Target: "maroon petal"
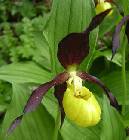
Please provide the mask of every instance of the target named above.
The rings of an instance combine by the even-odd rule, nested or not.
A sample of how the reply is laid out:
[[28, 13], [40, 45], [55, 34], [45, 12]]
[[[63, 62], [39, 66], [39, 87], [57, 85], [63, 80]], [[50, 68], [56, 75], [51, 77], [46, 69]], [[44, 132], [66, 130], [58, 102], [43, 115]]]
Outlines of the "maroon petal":
[[62, 103], [63, 98], [64, 94], [64, 93], [66, 90], [67, 86], [66, 82], [61, 85], [55, 86], [55, 90], [54, 94], [57, 99], [60, 106], [61, 114], [61, 126], [63, 124], [65, 115]]
[[100, 13], [100, 14], [95, 16], [92, 20], [89, 26], [84, 32], [80, 33], [72, 33], [68, 35], [59, 42], [58, 47], [58, 51], [57, 55], [58, 59], [63, 67], [66, 68], [70, 65], [74, 65], [72, 64], [79, 65], [81, 63], [88, 54], [89, 52], [89, 35], [91, 31], [95, 28], [102, 22], [104, 18], [110, 11], [110, 9], [109, 9], [104, 12]]
[[53, 86], [54, 86], [54, 85], [53, 81], [49, 82], [48, 82], [39, 86], [38, 88], [34, 90], [29, 98], [29, 100], [28, 100], [23, 112], [26, 113], [26, 112], [30, 112], [36, 108], [41, 102], [44, 95], [48, 90], [49, 89]]
[[36, 108], [40, 103], [41, 102], [44, 95], [48, 90], [49, 89], [53, 86], [55, 86], [63, 83], [68, 79], [69, 75], [67, 72], [63, 72], [65, 73], [61, 73], [58, 75], [51, 81], [41, 85], [35, 90], [32, 92], [32, 94], [29, 99], [25, 107], [23, 112], [25, 112], [23, 113], [29, 112]]
[[109, 10], [106, 10], [103, 12], [99, 14], [94, 17], [93, 18], [90, 24], [89, 25], [89, 26], [86, 30], [85, 32], [87, 33], [91, 31], [97, 27], [97, 26], [101, 24], [101, 23], [104, 19], [106, 15], [108, 15], [111, 10], [112, 9], [107, 9]]
[[33, 111], [41, 102], [43, 97], [48, 90], [53, 86], [56, 86], [62, 84], [68, 79], [69, 75], [67, 72], [62, 72], [64, 73], [61, 73], [58, 75], [51, 81], [41, 85], [36, 89], [33, 91], [27, 102], [27, 103], [24, 108], [23, 113], [21, 116], [16, 118], [12, 123], [8, 130], [8, 134], [9, 133], [13, 131], [13, 129], [15, 129], [18, 124], [20, 124], [22, 118], [25, 113]]
[[[116, 27], [115, 31], [113, 35], [112, 42], [113, 47], [112, 48], [112, 60], [114, 56], [116, 52], [116, 51], [120, 46], [120, 32], [122, 28], [122, 27], [126, 22], [127, 21], [129, 20], [129, 15], [124, 17], [123, 18]], [[126, 34], [128, 38], [128, 36], [129, 32], [128, 34], [129, 30], [128, 32], [127, 30], [129, 27], [127, 26], [129, 26], [127, 23], [126, 29]]]
[[88, 74], [89, 73], [83, 72], [78, 72], [78, 74], [77, 75], [84, 80], [86, 80], [94, 83], [100, 86], [105, 92], [110, 101], [110, 104], [118, 110], [120, 111], [121, 107], [119, 106], [117, 101], [115, 97], [114, 97], [110, 91], [103, 83], [104, 82], [102, 82], [97, 78], [93, 76]]
[[58, 59], [64, 68], [67, 68], [67, 66], [75, 64], [79, 65], [88, 54], [89, 50], [89, 41], [88, 37], [89, 35], [86, 36], [84, 33], [72, 33], [68, 35], [62, 40], [61, 40], [58, 46], [58, 54], [57, 52]]

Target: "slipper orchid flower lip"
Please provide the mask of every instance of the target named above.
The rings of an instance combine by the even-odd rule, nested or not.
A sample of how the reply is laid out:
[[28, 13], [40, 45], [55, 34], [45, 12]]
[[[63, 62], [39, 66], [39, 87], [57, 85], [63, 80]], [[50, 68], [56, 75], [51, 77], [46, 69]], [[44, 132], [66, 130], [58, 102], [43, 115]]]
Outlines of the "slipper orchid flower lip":
[[[91, 76], [87, 73], [83, 72], [79, 72], [77, 71], [77, 67], [84, 59], [88, 54], [89, 50], [89, 38], [90, 32], [98, 26], [103, 20], [105, 16], [109, 13], [111, 9], [109, 9], [99, 14], [94, 17], [93, 18], [91, 22], [84, 32], [78, 33], [72, 33], [68, 35], [63, 39], [59, 42], [57, 55], [58, 59], [61, 64], [61, 65], [67, 70], [59, 74], [52, 80], [39, 86], [38, 88], [33, 91], [27, 102], [27, 103], [24, 108], [22, 115], [18, 117], [13, 121], [8, 130], [8, 134], [14, 130], [21, 121], [24, 115], [25, 114], [32, 111], [33, 110], [40, 104], [44, 96], [50, 88], [54, 86], [55, 90], [54, 94], [56, 98], [57, 98], [61, 109], [61, 120], [63, 124], [63, 122], [65, 114], [65, 109], [67, 112], [67, 108], [63, 108], [62, 102], [63, 100], [64, 94], [66, 93], [67, 89], [73, 87], [73, 91], [76, 93], [71, 95], [75, 97], [75, 101], [77, 98], [83, 98], [87, 104], [85, 108], [88, 112], [89, 118], [89, 120], [85, 121], [85, 126], [89, 126], [97, 123], [100, 119], [101, 110], [97, 101], [93, 95], [91, 93], [89, 94], [87, 89], [82, 85], [82, 80], [86, 80], [94, 83], [97, 84], [104, 90], [108, 97], [112, 105], [118, 109], [118, 104], [115, 98], [102, 82], [96, 78]], [[88, 109], [89, 101], [87, 102], [88, 98], [89, 100], [92, 95], [92, 101], [90, 101], [94, 104], [91, 104], [90, 108], [92, 108], [92, 113], [89, 109], [89, 112]], [[96, 118], [90, 118], [92, 117], [92, 115], [95, 111], [98, 119], [94, 120]], [[84, 121], [80, 121], [81, 119], [77, 118], [76, 120], [80, 125]], [[83, 116], [83, 119], [86, 119], [84, 118], [88, 116]], [[91, 120], [92, 119], [92, 121], [88, 121]], [[80, 104], [81, 106], [81, 101]], [[98, 107], [95, 106], [97, 105]]]

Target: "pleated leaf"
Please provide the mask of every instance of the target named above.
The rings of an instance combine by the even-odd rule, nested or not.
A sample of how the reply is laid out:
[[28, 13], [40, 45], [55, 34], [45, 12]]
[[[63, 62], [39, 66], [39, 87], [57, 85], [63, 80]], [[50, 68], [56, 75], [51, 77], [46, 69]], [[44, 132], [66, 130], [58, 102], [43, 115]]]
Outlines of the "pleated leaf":
[[[121, 71], [116, 71], [118, 72], [113, 72], [109, 74], [105, 74], [107, 75], [102, 78], [104, 82], [109, 88], [118, 100], [118, 101], [120, 104], [124, 104], [125, 103], [124, 99], [125, 101], [123, 94], [123, 89], [124, 87], [122, 77]], [[127, 93], [126, 104], [129, 105], [129, 88], [127, 85]], [[128, 86], [129, 84], [129, 73], [127, 70], [126, 75], [126, 80]]]
[[13, 82], [18, 83], [43, 83], [45, 81], [49, 81], [51, 77], [51, 76], [50, 72], [47, 71], [41, 68], [35, 64], [33, 63], [16, 63], [18, 64], [14, 64], [6, 65], [0, 68], [0, 79], [3, 80], [7, 81], [11, 83]]
[[13, 119], [19, 115], [20, 115], [27, 100], [27, 93], [31, 92], [29, 91], [26, 85], [13, 84], [13, 95], [11, 104], [5, 116], [4, 123], [3, 121], [2, 136], [2, 140], [4, 140], [7, 138], [7, 140], [45, 140], [50, 140], [53, 138], [54, 122], [53, 118], [50, 115], [43, 106], [44, 105], [40, 105], [38, 109], [35, 111], [31, 113], [26, 114], [23, 118], [22, 122], [21, 123], [8, 137], [5, 137], [6, 133], [7, 130]]
[[95, 126], [93, 127], [83, 128], [76, 126], [71, 122], [70, 122], [67, 120], [65, 120], [63, 127], [61, 131], [62, 136], [64, 139], [65, 140], [98, 140], [100, 139], [101, 129], [100, 125]]
[[111, 107], [107, 98], [105, 97], [107, 96], [104, 96], [103, 103], [102, 121], [101, 124], [101, 134], [100, 139], [103, 140], [125, 140], [125, 130], [123, 124], [122, 125], [120, 114], [118, 114], [118, 113], [115, 109]]

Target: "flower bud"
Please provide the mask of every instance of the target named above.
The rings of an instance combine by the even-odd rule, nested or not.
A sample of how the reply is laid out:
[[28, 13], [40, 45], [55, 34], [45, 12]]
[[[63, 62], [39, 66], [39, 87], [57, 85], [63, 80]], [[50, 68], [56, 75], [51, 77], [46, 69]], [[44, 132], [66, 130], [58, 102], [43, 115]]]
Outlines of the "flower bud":
[[[96, 14], [98, 14], [107, 10], [108, 9], [112, 8], [112, 5], [108, 2], [101, 2], [97, 4], [96, 7]], [[109, 16], [112, 12], [112, 11], [108, 14]]]

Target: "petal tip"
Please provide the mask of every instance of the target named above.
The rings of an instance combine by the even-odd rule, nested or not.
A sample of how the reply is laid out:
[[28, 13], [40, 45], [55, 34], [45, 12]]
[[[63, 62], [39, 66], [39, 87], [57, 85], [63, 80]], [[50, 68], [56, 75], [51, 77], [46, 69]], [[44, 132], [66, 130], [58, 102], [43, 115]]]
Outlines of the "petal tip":
[[6, 134], [7, 136], [11, 134], [16, 127], [20, 124], [22, 120], [23, 114], [18, 117], [13, 121], [8, 129]]

